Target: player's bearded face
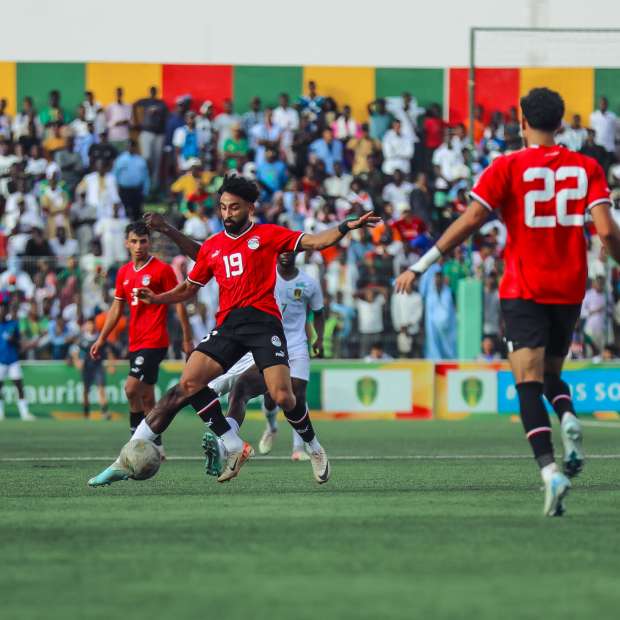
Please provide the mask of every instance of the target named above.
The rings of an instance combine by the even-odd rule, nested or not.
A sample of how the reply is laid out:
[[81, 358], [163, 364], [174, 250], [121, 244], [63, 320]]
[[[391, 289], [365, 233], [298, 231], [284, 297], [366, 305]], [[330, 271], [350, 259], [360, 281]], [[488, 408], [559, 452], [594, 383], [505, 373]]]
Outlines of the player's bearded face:
[[223, 199], [220, 203], [221, 216], [226, 232], [233, 234], [238, 234], [247, 226], [250, 220], [251, 210], [250, 205], [238, 199], [229, 202]]

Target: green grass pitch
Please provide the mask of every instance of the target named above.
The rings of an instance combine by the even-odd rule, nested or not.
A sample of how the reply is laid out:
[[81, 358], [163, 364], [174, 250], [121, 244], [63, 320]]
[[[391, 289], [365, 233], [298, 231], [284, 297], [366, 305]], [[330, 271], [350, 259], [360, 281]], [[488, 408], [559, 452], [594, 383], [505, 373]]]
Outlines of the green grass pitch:
[[[1, 616], [8, 619], [157, 619], [161, 618], [256, 619], [411, 619], [614, 618], [620, 609], [619, 565], [620, 483], [618, 479], [620, 427], [586, 428], [587, 449], [593, 456], [569, 497], [566, 518], [543, 519], [539, 477], [520, 426], [505, 419], [486, 417], [458, 422], [346, 421], [316, 423], [327, 452], [334, 458], [332, 480], [321, 488], [313, 482], [309, 463], [292, 463], [285, 459], [253, 459], [234, 482], [222, 486], [204, 476], [202, 461], [170, 460], [151, 481], [118, 483], [108, 488], [89, 489], [85, 481], [104, 467], [127, 438], [126, 423], [41, 421], [30, 424], [11, 420], [0, 423], [0, 564]], [[165, 436], [169, 456], [198, 457], [203, 426], [190, 415], [181, 415]], [[283, 423], [273, 456], [287, 457], [290, 446], [289, 429]], [[263, 424], [248, 419], [242, 434], [256, 445]]]

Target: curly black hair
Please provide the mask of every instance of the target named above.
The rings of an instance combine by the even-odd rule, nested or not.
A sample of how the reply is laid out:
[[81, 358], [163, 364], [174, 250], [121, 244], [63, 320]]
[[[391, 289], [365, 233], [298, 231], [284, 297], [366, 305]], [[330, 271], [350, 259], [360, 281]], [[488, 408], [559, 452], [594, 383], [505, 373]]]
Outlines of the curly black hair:
[[544, 88], [534, 88], [526, 95], [521, 98], [520, 104], [523, 115], [531, 127], [542, 131], [553, 132], [560, 127], [565, 110], [564, 102], [560, 94], [555, 91], [542, 87]]
[[141, 237], [145, 236], [150, 237], [150, 232], [145, 222], [143, 221], [135, 221], [126, 226], [125, 233], [127, 239], [130, 233], [134, 233], [136, 236]]
[[237, 175], [231, 175], [226, 177], [218, 192], [219, 196], [226, 192], [238, 196], [248, 202], [253, 203], [258, 199], [260, 191], [257, 185], [252, 181]]

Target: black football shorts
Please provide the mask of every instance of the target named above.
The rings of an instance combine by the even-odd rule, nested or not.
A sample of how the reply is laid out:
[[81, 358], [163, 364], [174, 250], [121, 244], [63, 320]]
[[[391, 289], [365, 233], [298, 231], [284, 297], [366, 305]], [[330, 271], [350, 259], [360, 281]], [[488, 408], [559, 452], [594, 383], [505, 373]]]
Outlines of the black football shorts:
[[251, 307], [232, 310], [222, 324], [211, 331], [199, 344], [195, 349], [207, 355], [219, 363], [226, 372], [244, 355], [250, 350], [253, 354], [255, 362], [261, 372], [266, 368], [277, 365], [288, 365], [288, 356], [286, 339], [281, 321], [275, 316]]
[[167, 348], [146, 348], [129, 353], [129, 359], [130, 367], [129, 376], [133, 377], [149, 385], [154, 385], [158, 379], [159, 365], [166, 358]]
[[504, 327], [504, 337], [509, 353], [524, 348], [534, 348], [545, 347], [545, 355], [549, 357], [566, 357], [570, 347], [574, 330], [581, 311], [581, 304], [540, 304], [528, 299], [502, 299], [500, 303]]

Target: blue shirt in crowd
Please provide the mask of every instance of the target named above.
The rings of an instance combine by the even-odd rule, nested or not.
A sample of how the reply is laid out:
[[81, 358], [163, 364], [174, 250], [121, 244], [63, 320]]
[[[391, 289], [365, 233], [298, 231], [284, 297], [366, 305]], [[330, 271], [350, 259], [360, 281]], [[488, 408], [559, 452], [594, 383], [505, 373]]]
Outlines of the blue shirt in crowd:
[[11, 365], [19, 360], [19, 329], [17, 321], [11, 319], [0, 322], [0, 364], [5, 365]]
[[256, 179], [266, 188], [267, 198], [271, 198], [274, 192], [282, 190], [286, 184], [287, 180], [287, 168], [283, 161], [276, 161], [272, 162], [264, 161], [259, 165], [257, 166]]
[[143, 157], [137, 154], [133, 154], [126, 150], [116, 159], [113, 168], [113, 173], [120, 187], [141, 187], [144, 195], [148, 194], [150, 187], [150, 181], [148, 169], [146, 162]]
[[334, 171], [334, 163], [337, 162], [343, 163], [343, 146], [341, 140], [332, 140], [329, 144], [322, 138], [320, 138], [311, 143], [309, 151], [314, 154], [325, 163], [326, 172], [331, 175]]

